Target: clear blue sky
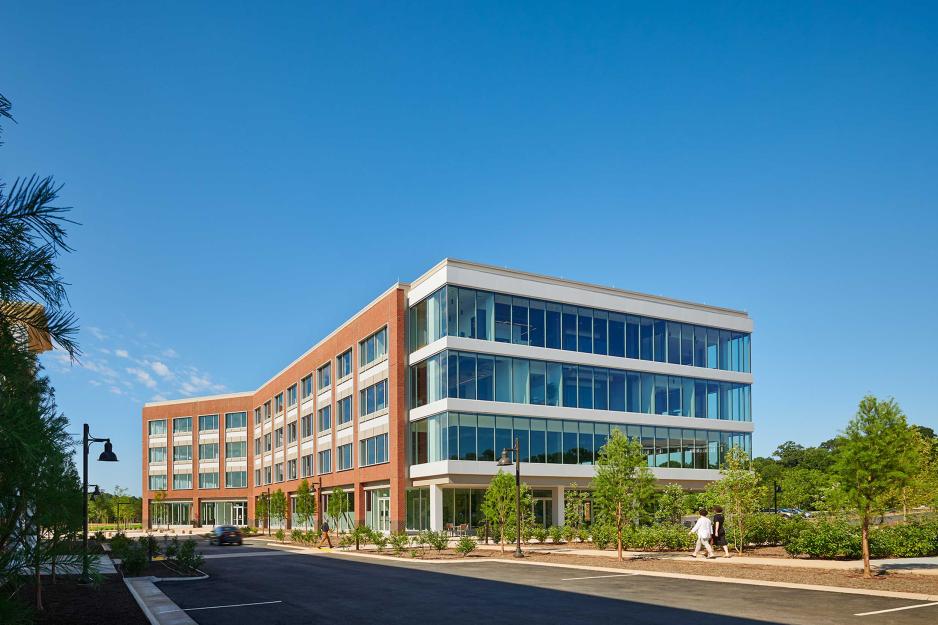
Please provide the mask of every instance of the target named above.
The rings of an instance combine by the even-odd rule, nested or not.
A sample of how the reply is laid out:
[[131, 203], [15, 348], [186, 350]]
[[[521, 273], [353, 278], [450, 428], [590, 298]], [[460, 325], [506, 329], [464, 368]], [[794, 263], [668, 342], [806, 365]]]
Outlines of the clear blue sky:
[[938, 280], [938, 13], [934, 4], [654, 3], [294, 3], [191, 6], [187, 3], [50, 5], [34, 2], [5, 7], [0, 25], [0, 91], [12, 100], [18, 125], [7, 125], [0, 176], [49, 172], [66, 184], [62, 196], [82, 225], [69, 230], [76, 251], [61, 262], [82, 327], [83, 367], [68, 368], [53, 355], [43, 358], [76, 432], [83, 420], [114, 440], [121, 464], [92, 466], [92, 482], [140, 491], [141, 404], [152, 398], [255, 388], [398, 278], [410, 281], [445, 255], [747, 310], [753, 317], [755, 452], [766, 455], [788, 438], [815, 445], [843, 427], [863, 393], [896, 397], [912, 421], [937, 428]]

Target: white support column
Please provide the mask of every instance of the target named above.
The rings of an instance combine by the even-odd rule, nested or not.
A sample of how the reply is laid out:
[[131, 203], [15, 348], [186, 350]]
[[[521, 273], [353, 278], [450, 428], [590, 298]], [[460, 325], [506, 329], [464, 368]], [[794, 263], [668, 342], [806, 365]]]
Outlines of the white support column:
[[433, 484], [430, 487], [430, 529], [434, 531], [441, 531], [443, 528], [443, 490], [441, 486]]
[[565, 495], [565, 487], [563, 486], [553, 487], [552, 524], [560, 527], [564, 527]]

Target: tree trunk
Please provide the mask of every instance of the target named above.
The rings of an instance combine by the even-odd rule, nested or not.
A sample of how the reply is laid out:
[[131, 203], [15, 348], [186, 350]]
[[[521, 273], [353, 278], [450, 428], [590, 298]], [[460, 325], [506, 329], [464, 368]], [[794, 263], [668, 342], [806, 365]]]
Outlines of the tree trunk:
[[618, 561], [622, 562], [622, 520], [621, 501], [617, 505], [616, 516], [617, 538], [617, 549]]
[[864, 572], [864, 577], [871, 578], [872, 576], [870, 564], [869, 537], [869, 519], [868, 514], [864, 514], [861, 524], [861, 537]]

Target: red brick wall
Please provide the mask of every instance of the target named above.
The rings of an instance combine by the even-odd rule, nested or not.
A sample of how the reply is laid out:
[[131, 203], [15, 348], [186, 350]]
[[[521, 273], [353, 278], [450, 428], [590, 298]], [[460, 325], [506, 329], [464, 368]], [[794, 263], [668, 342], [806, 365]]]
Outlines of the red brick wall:
[[[269, 401], [274, 412], [274, 396], [284, 392], [284, 453], [288, 447], [286, 440], [286, 388], [298, 384], [297, 419], [297, 446], [301, 444], [302, 397], [299, 385], [302, 378], [312, 373], [314, 377], [314, 395], [318, 395], [315, 379], [316, 370], [327, 362], [332, 362], [333, 382], [330, 392], [333, 406], [332, 439], [333, 472], [320, 476], [316, 464], [319, 451], [314, 412], [313, 458], [316, 475], [308, 479], [314, 487], [321, 478], [323, 492], [330, 492], [333, 487], [349, 487], [355, 490], [356, 521], [363, 522], [365, 517], [365, 487], [389, 482], [391, 493], [391, 530], [403, 529], [406, 516], [405, 494], [407, 477], [406, 444], [407, 421], [406, 302], [404, 288], [398, 287], [391, 290], [253, 394], [235, 399], [200, 401], [145, 407], [143, 413], [144, 524], [148, 522], [148, 502], [154, 494], [148, 490], [147, 471], [147, 419], [168, 418], [170, 429], [173, 416], [193, 416], [193, 489], [189, 491], [172, 491], [172, 432], [167, 434], [168, 500], [188, 499], [193, 502], [193, 517], [197, 514], [199, 500], [217, 498], [245, 498], [248, 502], [248, 518], [254, 520], [255, 499], [261, 492], [281, 490], [288, 495], [296, 491], [301, 479], [303, 450], [296, 455], [298, 479], [258, 486], [254, 480], [254, 456], [254, 409]], [[389, 426], [388, 431], [389, 463], [362, 468], [358, 457], [359, 397], [359, 342], [387, 325]], [[224, 447], [223, 414], [235, 410], [247, 412], [248, 482], [251, 487], [244, 489], [198, 489], [198, 446], [197, 417], [201, 414], [219, 414], [220, 484], [224, 487]], [[336, 357], [351, 347], [353, 354], [352, 380], [354, 469], [336, 473], [336, 434], [335, 393]], [[293, 458], [283, 453], [284, 477], [287, 478], [287, 460]], [[272, 413], [271, 422], [270, 433], [277, 415]], [[271, 451], [271, 466], [275, 465], [274, 455]]]

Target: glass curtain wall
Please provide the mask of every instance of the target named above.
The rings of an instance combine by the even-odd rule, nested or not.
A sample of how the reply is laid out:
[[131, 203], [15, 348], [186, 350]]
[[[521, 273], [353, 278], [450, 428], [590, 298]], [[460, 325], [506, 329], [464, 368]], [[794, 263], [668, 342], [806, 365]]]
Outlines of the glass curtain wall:
[[153, 527], [179, 525], [191, 525], [191, 518], [192, 502], [164, 502], [160, 503], [152, 501], [150, 503], [150, 522]]
[[751, 421], [751, 386], [747, 384], [723, 382], [586, 366], [445, 350], [412, 366], [412, 408], [446, 398], [455, 398], [643, 413], [737, 421]]
[[411, 352], [445, 336], [454, 336], [670, 363], [743, 372], [750, 372], [750, 334], [602, 310], [531, 299], [447, 285], [410, 308]]
[[406, 530], [419, 531], [430, 529], [430, 515], [429, 488], [409, 488], [406, 492]]
[[522, 462], [557, 464], [594, 464], [612, 431], [617, 429], [630, 438], [641, 442], [650, 467], [708, 469], [720, 469], [726, 451], [736, 445], [751, 455], [751, 434], [694, 429], [627, 425], [581, 421], [502, 416], [468, 413], [444, 412], [409, 424], [409, 441], [411, 465], [448, 460], [460, 460], [494, 462], [503, 449], [512, 445], [515, 438], [520, 440]]
[[247, 513], [247, 501], [234, 502], [230, 501], [224, 502], [201, 502], [200, 507], [200, 522], [203, 527], [207, 526], [226, 525], [245, 526]]

